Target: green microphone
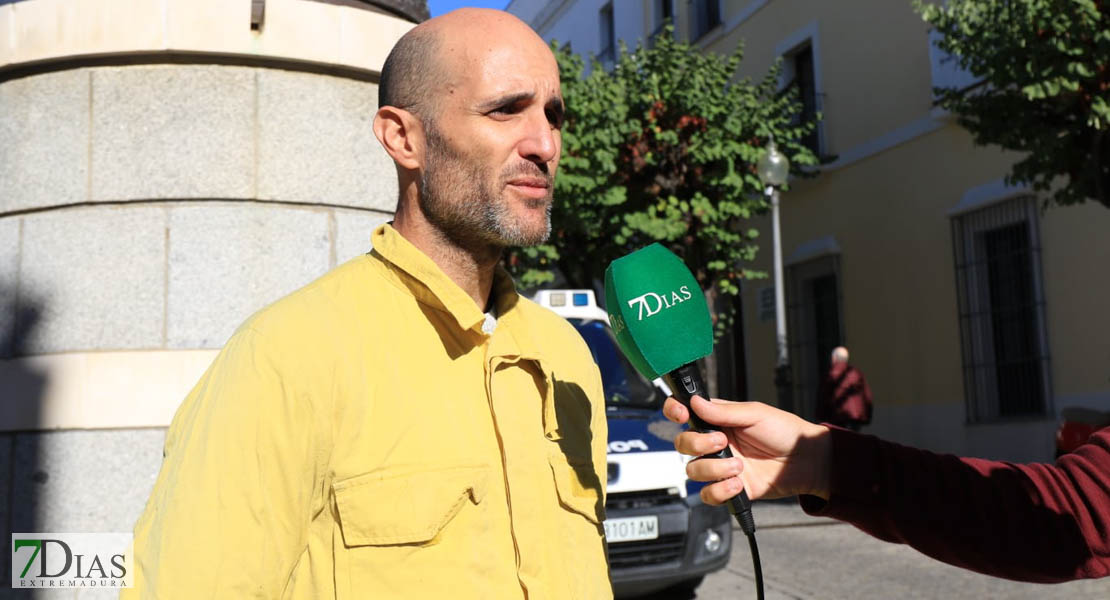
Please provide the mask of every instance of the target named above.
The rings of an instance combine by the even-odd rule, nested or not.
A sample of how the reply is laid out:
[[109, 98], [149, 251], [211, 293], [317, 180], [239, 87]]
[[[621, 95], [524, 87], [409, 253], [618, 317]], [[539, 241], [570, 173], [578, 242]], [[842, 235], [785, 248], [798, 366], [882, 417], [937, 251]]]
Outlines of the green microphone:
[[[691, 427], [698, 432], [719, 431], [717, 427], [705, 422], [690, 409], [690, 400], [695, 395], [709, 398], [697, 361], [713, 352], [713, 328], [707, 304], [696, 280], [680, 258], [659, 244], [655, 243], [611, 262], [605, 273], [605, 298], [611, 326], [621, 350], [638, 371], [649, 379], [663, 377], [675, 397], [689, 409]], [[750, 501], [745, 490], [728, 502], [728, 507], [746, 534], [751, 537], [755, 530]], [[723, 450], [705, 458], [728, 458], [733, 456], [727, 445]]]

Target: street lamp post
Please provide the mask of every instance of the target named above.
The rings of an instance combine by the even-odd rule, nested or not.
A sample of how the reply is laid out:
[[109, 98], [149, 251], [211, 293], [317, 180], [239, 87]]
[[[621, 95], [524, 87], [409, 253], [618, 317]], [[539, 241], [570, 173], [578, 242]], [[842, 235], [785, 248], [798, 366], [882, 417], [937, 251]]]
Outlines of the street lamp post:
[[786, 156], [778, 150], [772, 137], [757, 165], [757, 173], [764, 186], [772, 208], [773, 249], [776, 332], [776, 357], [775, 380], [779, 408], [786, 410], [793, 410], [791, 382], [791, 372], [787, 345], [783, 264], [779, 206], [780, 196], [779, 188], [787, 182], [790, 164]]

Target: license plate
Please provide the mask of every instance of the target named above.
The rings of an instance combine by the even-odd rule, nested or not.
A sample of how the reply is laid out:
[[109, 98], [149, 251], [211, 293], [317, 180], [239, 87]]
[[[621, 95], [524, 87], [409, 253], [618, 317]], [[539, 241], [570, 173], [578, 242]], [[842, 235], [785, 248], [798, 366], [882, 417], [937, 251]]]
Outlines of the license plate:
[[650, 516], [608, 519], [604, 522], [605, 534], [608, 542], [613, 543], [654, 539], [659, 538], [658, 521], [658, 516]]

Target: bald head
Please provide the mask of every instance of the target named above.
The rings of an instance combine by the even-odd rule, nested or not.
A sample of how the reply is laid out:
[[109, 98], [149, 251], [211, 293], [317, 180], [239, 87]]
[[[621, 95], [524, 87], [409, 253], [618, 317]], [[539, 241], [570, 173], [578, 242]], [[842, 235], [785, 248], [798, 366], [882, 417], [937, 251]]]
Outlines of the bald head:
[[424, 107], [422, 102], [430, 97], [429, 91], [441, 86], [441, 79], [435, 59], [439, 49], [439, 38], [432, 32], [418, 26], [404, 35], [393, 48], [384, 63], [379, 84], [379, 106], [392, 106], [406, 109], [419, 115]]
[[477, 8], [462, 8], [419, 24], [403, 36], [393, 48], [384, 63], [379, 84], [379, 106], [392, 106], [410, 111], [428, 124], [438, 110], [439, 102], [474, 67], [473, 60], [496, 45], [508, 45], [535, 52], [537, 45], [547, 54], [551, 54], [545, 43], [529, 26], [513, 15], [503, 11]]
[[380, 105], [374, 119], [374, 134], [397, 165], [399, 195], [394, 225], [398, 232], [429, 254], [478, 256], [491, 270], [504, 247], [534, 245], [547, 239], [554, 188], [553, 180], [561, 153], [561, 132], [564, 116], [558, 65], [549, 47], [526, 24], [506, 12], [484, 9], [461, 9], [423, 23], [404, 35], [387, 58], [380, 83]]
[[832, 365], [843, 364], [847, 364], [849, 357], [849, 353], [846, 347], [841, 346], [836, 348], [832, 351], [831, 358]]

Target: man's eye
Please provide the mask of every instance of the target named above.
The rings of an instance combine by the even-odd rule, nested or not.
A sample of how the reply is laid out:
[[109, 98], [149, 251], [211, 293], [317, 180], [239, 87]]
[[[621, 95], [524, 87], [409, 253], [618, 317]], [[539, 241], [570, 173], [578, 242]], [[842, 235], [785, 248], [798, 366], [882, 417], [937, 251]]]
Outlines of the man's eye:
[[550, 124], [557, 129], [562, 129], [564, 122], [564, 115], [561, 111], [553, 110], [546, 110], [546, 116]]
[[514, 105], [506, 105], [494, 109], [488, 114], [503, 115], [509, 115], [518, 113], [520, 110], [518, 106]]

